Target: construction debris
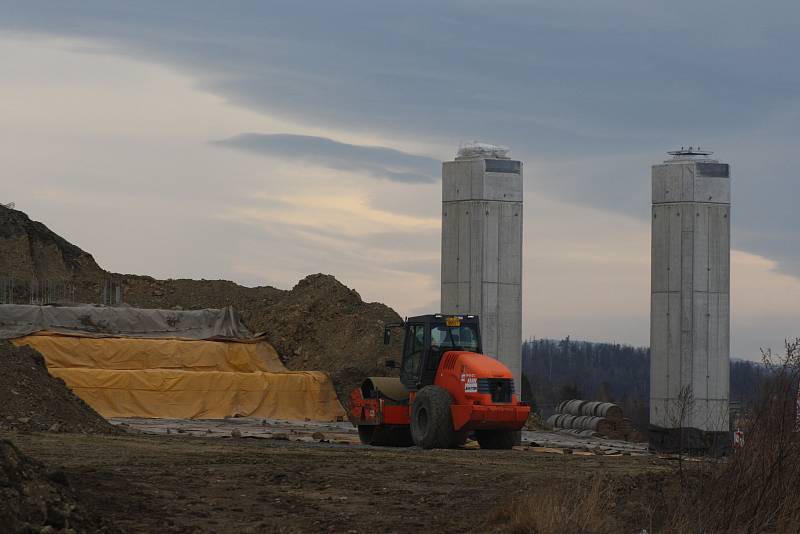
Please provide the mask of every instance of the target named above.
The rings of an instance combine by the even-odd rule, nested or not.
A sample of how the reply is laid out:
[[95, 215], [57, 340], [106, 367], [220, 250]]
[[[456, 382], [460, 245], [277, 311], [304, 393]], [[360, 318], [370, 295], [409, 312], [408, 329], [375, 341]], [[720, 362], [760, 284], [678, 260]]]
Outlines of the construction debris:
[[539, 453], [561, 454], [565, 454], [565, 449], [558, 448], [544, 447], [531, 447], [531, 451]]

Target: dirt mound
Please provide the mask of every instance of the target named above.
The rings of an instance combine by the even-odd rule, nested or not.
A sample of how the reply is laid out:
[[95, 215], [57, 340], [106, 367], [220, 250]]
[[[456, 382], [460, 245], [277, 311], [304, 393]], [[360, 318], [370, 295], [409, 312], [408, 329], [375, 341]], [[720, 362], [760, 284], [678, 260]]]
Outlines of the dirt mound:
[[47, 471], [43, 465], [25, 456], [10, 441], [0, 440], [0, 524], [4, 532], [95, 532], [103, 530], [99, 522], [79, 505], [66, 477], [62, 471]]
[[304, 278], [290, 291], [267, 287], [246, 288], [227, 281], [157, 280], [151, 278], [128, 276], [123, 278], [126, 302], [134, 306], [165, 308], [181, 307], [187, 309], [225, 306], [231, 304], [240, 312], [243, 321], [253, 332], [264, 332], [289, 369], [296, 370], [321, 370], [330, 373], [341, 400], [345, 399], [350, 390], [366, 376], [388, 374], [384, 364], [387, 358], [399, 358], [401, 336], [394, 336], [391, 346], [383, 346], [383, 329], [385, 324], [399, 322], [402, 318], [388, 306], [378, 303], [365, 303], [356, 291], [347, 287], [330, 275], [316, 274]]
[[144, 308], [170, 309], [175, 308], [190, 309], [221, 308], [232, 304], [242, 314], [252, 331], [259, 330], [251, 324], [258, 313], [248, 315], [248, 311], [260, 310], [274, 303], [287, 292], [268, 286], [248, 288], [227, 280], [196, 280], [184, 279], [158, 280], [147, 276], [127, 275], [112, 275], [123, 287], [124, 302], [132, 306]]
[[48, 229], [44, 224], [32, 220], [23, 212], [0, 205], [0, 268], [0, 276], [14, 277], [20, 279], [62, 279], [77, 276], [100, 276], [103, 272], [92, 256]]
[[17, 347], [5, 341], [0, 341], [0, 430], [47, 431], [91, 433], [107, 433], [116, 432], [115, 428], [70, 391], [63, 382], [48, 373], [43, 357], [36, 351], [28, 347]]
[[101, 269], [90, 255], [65, 240], [40, 223], [32, 221], [22, 212], [0, 207], [0, 277], [14, 277], [20, 282], [12, 292], [16, 303], [28, 303], [32, 297], [26, 293], [24, 277], [63, 279], [69, 295], [77, 302], [96, 303], [106, 302], [111, 286], [120, 288], [123, 302], [135, 307], [168, 309], [177, 308], [187, 309], [218, 308], [233, 305], [240, 313], [245, 324], [254, 332], [265, 332], [287, 366], [295, 370], [323, 370], [331, 374], [341, 399], [365, 376], [388, 373], [383, 364], [386, 358], [399, 358], [401, 336], [395, 336], [389, 348], [382, 344], [383, 324], [400, 321], [399, 315], [384, 304], [364, 302], [356, 291], [345, 286], [329, 275], [318, 274], [305, 277], [290, 291], [267, 286], [250, 288], [223, 280], [159, 280], [146, 276], [109, 273]]
[[340, 399], [344, 400], [351, 389], [367, 375], [388, 375], [384, 360], [390, 358], [398, 359], [401, 351], [401, 336], [393, 336], [391, 346], [382, 345], [384, 324], [401, 322], [401, 317], [385, 304], [364, 302], [356, 291], [348, 288], [329, 275], [316, 274], [303, 279], [279, 301], [265, 309], [263, 315], [252, 318], [255, 327], [264, 331], [291, 369], [317, 369], [326, 371], [332, 376]]

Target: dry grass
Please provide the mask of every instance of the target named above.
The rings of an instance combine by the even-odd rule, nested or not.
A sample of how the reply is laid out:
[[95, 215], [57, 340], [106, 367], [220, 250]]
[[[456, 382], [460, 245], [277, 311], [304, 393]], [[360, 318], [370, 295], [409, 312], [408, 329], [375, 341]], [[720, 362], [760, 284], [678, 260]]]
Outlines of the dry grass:
[[776, 359], [770, 352], [764, 354], [764, 362], [772, 369], [771, 377], [764, 387], [760, 401], [748, 415], [744, 430], [745, 442], [700, 490], [699, 494], [692, 496], [674, 507], [675, 512], [669, 526], [677, 531], [697, 531], [711, 533], [759, 533], [764, 532], [787, 533], [800, 531], [800, 435], [797, 431], [797, 390], [800, 379], [800, 339], [787, 344], [786, 355]]
[[531, 410], [528, 419], [525, 424], [524, 429], [529, 430], [549, 430], [544, 421], [540, 413]]
[[539, 489], [533, 494], [517, 500], [499, 511], [495, 518], [505, 524], [505, 530], [516, 533], [557, 534], [566, 532], [591, 534], [608, 532], [614, 527], [609, 513], [609, 505], [612, 501], [612, 493], [609, 486], [598, 477], [594, 477], [585, 484], [576, 487], [563, 485]]
[[798, 430], [798, 384], [800, 380], [800, 340], [787, 344], [786, 355], [776, 359], [771, 353], [764, 353], [764, 361], [771, 369], [771, 378], [764, 386], [761, 400], [748, 415], [744, 428], [745, 444], [724, 461], [696, 463], [689, 469], [681, 463], [672, 474], [640, 480], [603, 480], [597, 476], [581, 484], [557, 483], [520, 498], [498, 510], [493, 519], [504, 531], [535, 534], [576, 533], [595, 534], [617, 532], [641, 532], [644, 528], [651, 534], [678, 532], [712, 534], [800, 533], [800, 434]]

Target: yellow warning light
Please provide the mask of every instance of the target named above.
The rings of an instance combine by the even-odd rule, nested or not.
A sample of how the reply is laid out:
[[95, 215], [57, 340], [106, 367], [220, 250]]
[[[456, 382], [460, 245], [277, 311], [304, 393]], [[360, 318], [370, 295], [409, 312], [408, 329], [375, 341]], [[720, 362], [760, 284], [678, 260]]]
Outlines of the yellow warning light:
[[446, 325], [449, 327], [460, 327], [461, 325], [461, 319], [458, 317], [447, 317], [446, 320]]

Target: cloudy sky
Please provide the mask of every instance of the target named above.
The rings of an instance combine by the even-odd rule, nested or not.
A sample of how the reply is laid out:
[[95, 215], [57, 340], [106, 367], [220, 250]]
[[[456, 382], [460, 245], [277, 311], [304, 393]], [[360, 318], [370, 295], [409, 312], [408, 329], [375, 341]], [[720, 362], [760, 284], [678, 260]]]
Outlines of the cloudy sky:
[[226, 278], [245, 284], [289, 288], [308, 273], [329, 272], [370, 300], [384, 301], [404, 315], [439, 309], [440, 161], [452, 158], [460, 142], [475, 140], [506, 145], [525, 165], [524, 336], [564, 337], [648, 344], [650, 165], [665, 159], [667, 149], [699, 144], [733, 167], [732, 356], [753, 359], [761, 346], [781, 347], [783, 338], [800, 335], [800, 225], [794, 207], [800, 190], [796, 168], [800, 112], [800, 3], [790, 1], [752, 2], [726, 0], [651, 2], [628, 0], [553, 2], [526, 1], [350, 2], [81, 1], [71, 2], [0, 1], [0, 202], [11, 202], [93, 254], [106, 269], [165, 277]]

